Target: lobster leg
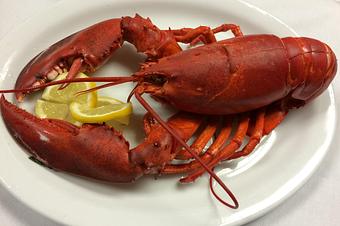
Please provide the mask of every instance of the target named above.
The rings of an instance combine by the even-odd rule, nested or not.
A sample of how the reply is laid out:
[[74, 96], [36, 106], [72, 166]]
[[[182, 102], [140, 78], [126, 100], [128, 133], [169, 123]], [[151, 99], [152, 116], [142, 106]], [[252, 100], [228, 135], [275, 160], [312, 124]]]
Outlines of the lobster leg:
[[[199, 155], [200, 155], [203, 149], [209, 141], [213, 136], [217, 129], [219, 122], [219, 118], [215, 117], [212, 118], [211, 117], [204, 129], [200, 134], [199, 136], [190, 147], [193, 150]], [[176, 159], [183, 160], [188, 160], [192, 158], [192, 157], [187, 151], [183, 150], [176, 155]]]
[[[209, 162], [213, 156], [226, 142], [231, 132], [232, 128], [232, 120], [227, 119], [225, 123], [226, 123], [226, 126], [222, 128], [216, 139], [215, 139], [213, 143], [205, 153], [201, 156], [202, 158], [205, 162]], [[195, 161], [192, 161], [192, 162], [184, 164], [169, 164], [165, 166], [162, 172], [162, 173], [169, 174], [173, 174], [186, 173], [198, 168], [201, 165]], [[201, 147], [201, 153], [202, 151], [204, 147]]]
[[288, 112], [284, 110], [278, 104], [274, 104], [268, 107], [267, 107], [265, 111], [261, 110], [257, 115], [257, 117], [255, 127], [251, 133], [249, 142], [248, 143], [241, 151], [235, 153], [231, 156], [230, 157], [225, 159], [226, 160], [235, 159], [244, 156], [248, 155], [254, 150], [256, 146], [264, 135], [267, 135], [281, 123], [287, 114]]
[[184, 28], [176, 30], [171, 30], [175, 36], [176, 41], [184, 43], [190, 43], [191, 46], [193, 46], [199, 42], [200, 41], [201, 41], [205, 44], [216, 42], [216, 39], [215, 34], [219, 33], [220, 32], [224, 32], [231, 31], [234, 35], [236, 37], [243, 36], [243, 34], [239, 26], [234, 24], [223, 24], [213, 29], [209, 27], [205, 26], [200, 26], [196, 28], [192, 29], [193, 28]]
[[239, 26], [234, 24], [223, 24], [213, 29], [212, 32], [215, 34], [221, 32], [226, 32], [230, 30], [234, 35], [235, 37], [239, 37], [244, 35], [243, 34]]
[[280, 124], [284, 119], [288, 112], [288, 111], [283, 109], [281, 106], [277, 105], [272, 105], [268, 107], [267, 108], [265, 117], [264, 130], [263, 132], [265, 136], [266, 135], [268, 134]]
[[[235, 134], [228, 144], [223, 148], [221, 148], [222, 146], [227, 140], [231, 132], [232, 126], [232, 120], [227, 120], [225, 127], [221, 129], [221, 133], [215, 141], [213, 145], [202, 156], [202, 158], [206, 164], [210, 165], [214, 165], [218, 164], [220, 160], [219, 160], [223, 153], [228, 153], [233, 154], [241, 145], [246, 134], [248, 127], [249, 121], [249, 117], [245, 115], [242, 115], [237, 128]], [[190, 182], [194, 180], [201, 175], [204, 171], [203, 172], [200, 165], [194, 159], [192, 162], [184, 164], [176, 165], [167, 165], [164, 169], [164, 173], [171, 174], [176, 173], [182, 173], [193, 172], [190, 174], [186, 177], [182, 178], [181, 182]], [[193, 178], [190, 176], [193, 175]]]
[[217, 137], [213, 143], [208, 149], [206, 153], [207, 154], [211, 156], [215, 156], [216, 154], [220, 149], [225, 144], [229, 137], [231, 133], [232, 129], [232, 120], [230, 117], [226, 117], [224, 123], [226, 124], [221, 128], [220, 132]]
[[195, 44], [191, 42], [194, 42], [198, 37], [198, 42], [200, 39], [200, 37], [202, 37], [201, 41], [203, 41], [205, 45], [206, 44], [216, 42], [216, 39], [214, 34], [211, 28], [204, 26], [200, 26], [198, 27], [193, 29], [187, 28], [180, 29], [180, 30], [176, 32], [175, 33], [179, 34], [175, 36], [176, 41], [184, 43], [189, 43], [192, 45], [194, 45]]
[[257, 113], [256, 119], [255, 126], [252, 130], [249, 140], [246, 146], [240, 151], [236, 152], [229, 157], [225, 158], [224, 159], [224, 160], [229, 159], [233, 159], [248, 155], [249, 154], [254, 150], [256, 146], [260, 141], [263, 135], [264, 126], [265, 122], [265, 112], [262, 108], [259, 113]]
[[[214, 168], [218, 163], [222, 161], [234, 159], [244, 156], [249, 155], [255, 148], [260, 141], [263, 136], [271, 132], [284, 118], [286, 111], [283, 111], [278, 105], [270, 106], [271, 108], [268, 112], [264, 109], [260, 110], [256, 115], [254, 128], [248, 127], [249, 123], [249, 118], [243, 118], [234, 136], [227, 146], [221, 149], [218, 148], [216, 149], [211, 148], [213, 145], [209, 148], [202, 158], [203, 158], [210, 167]], [[182, 166], [171, 166], [166, 169], [171, 174], [171, 167], [178, 169], [172, 171], [178, 173], [182, 173], [190, 171], [194, 171], [186, 177], [181, 179], [181, 182], [191, 182], [204, 173], [203, 169], [196, 169], [201, 167], [194, 161], [190, 163]], [[250, 137], [248, 142], [244, 148], [240, 151], [236, 152], [242, 144], [245, 137], [247, 133], [247, 129], [251, 131], [249, 135]]]
[[[214, 156], [209, 156], [209, 158], [207, 158], [207, 163], [209, 167], [213, 168], [221, 161], [226, 157], [224, 156], [230, 156], [235, 153], [234, 152], [240, 148], [246, 135], [248, 129], [249, 121], [249, 116], [243, 115], [240, 120], [237, 130], [234, 136], [227, 145], [223, 148]], [[181, 182], [188, 183], [193, 181], [202, 175], [205, 172], [201, 169], [196, 169], [198, 170], [195, 170], [187, 176], [181, 179]]]

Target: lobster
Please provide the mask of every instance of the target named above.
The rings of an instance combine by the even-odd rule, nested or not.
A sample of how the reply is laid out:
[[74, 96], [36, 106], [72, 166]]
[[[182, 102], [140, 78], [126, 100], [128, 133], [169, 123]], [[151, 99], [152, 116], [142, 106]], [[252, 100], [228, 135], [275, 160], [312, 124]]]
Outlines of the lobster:
[[[322, 93], [329, 85], [336, 74], [337, 64], [335, 55], [329, 46], [315, 39], [300, 37], [280, 38], [274, 35], [243, 35], [239, 27], [233, 24], [224, 24], [214, 29], [204, 26], [174, 30], [160, 30], [149, 20], [136, 15], [136, 18], [125, 17], [102, 22], [74, 34], [56, 43], [30, 61], [20, 74], [14, 90], [2, 90], [1, 93], [14, 92], [20, 102], [26, 94], [50, 85], [62, 84], [62, 88], [73, 82], [98, 81], [108, 83], [84, 92], [128, 82], [137, 82], [136, 86], [129, 95], [128, 100], [134, 96], [148, 112], [147, 119], [144, 123], [147, 136], [144, 142], [130, 151], [127, 143], [120, 134], [104, 125], [85, 125], [79, 128], [57, 120], [38, 119], [8, 102], [2, 97], [0, 104], [3, 117], [7, 126], [13, 135], [26, 146], [30, 153], [44, 162], [47, 166], [69, 172], [99, 179], [115, 182], [131, 181], [144, 174], [160, 174], [189, 173], [181, 182], [192, 182], [206, 171], [210, 174], [210, 186], [214, 178], [232, 198], [234, 205], [225, 202], [211, 189], [217, 199], [231, 208], [238, 208], [238, 202], [231, 192], [212, 170], [222, 161], [241, 157], [251, 153], [263, 137], [279, 125], [291, 108], [301, 107]], [[148, 58], [139, 71], [128, 77], [111, 77], [73, 78], [79, 72], [92, 72], [107, 61], [112, 54], [125, 40], [136, 46], [137, 51], [145, 53]], [[146, 93], [152, 95], [156, 100], [167, 103], [182, 111], [192, 113], [180, 113], [166, 123], [141, 96]], [[205, 128], [190, 148], [186, 142], [203, 121], [202, 117], [209, 117]], [[214, 33], [232, 30], [235, 37], [217, 42]], [[177, 42], [196, 44], [203, 41], [202, 46], [182, 51]], [[66, 80], [48, 82], [65, 70], [70, 70]], [[218, 134], [212, 145], [205, 152], [204, 147], [215, 134]], [[67, 145], [53, 140], [57, 136], [65, 136]], [[29, 126], [37, 129], [35, 135], [26, 133]], [[172, 159], [184, 160], [183, 164], [171, 164]], [[240, 150], [246, 136], [250, 136], [247, 144]], [[103, 146], [104, 150], [98, 151], [95, 146]], [[48, 133], [42, 133], [45, 127], [49, 128]], [[79, 149], [80, 142], [87, 140]], [[237, 126], [232, 134], [234, 122]], [[61, 156], [59, 149], [64, 148]], [[182, 123], [173, 123], [178, 120]]]

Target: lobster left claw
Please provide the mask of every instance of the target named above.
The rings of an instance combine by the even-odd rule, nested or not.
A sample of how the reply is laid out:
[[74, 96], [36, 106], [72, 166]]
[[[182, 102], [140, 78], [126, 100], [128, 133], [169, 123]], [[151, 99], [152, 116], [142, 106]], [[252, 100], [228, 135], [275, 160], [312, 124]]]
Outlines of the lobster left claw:
[[9, 131], [19, 142], [23, 144], [31, 155], [45, 165], [54, 169], [96, 179], [112, 182], [131, 182], [143, 175], [143, 168], [130, 162], [129, 151], [129, 144], [120, 133], [105, 125], [94, 125], [86, 124], [80, 127], [75, 126], [65, 121], [50, 119], [40, 119], [34, 116], [10, 103], [2, 95], [0, 103], [1, 111], [5, 123]]

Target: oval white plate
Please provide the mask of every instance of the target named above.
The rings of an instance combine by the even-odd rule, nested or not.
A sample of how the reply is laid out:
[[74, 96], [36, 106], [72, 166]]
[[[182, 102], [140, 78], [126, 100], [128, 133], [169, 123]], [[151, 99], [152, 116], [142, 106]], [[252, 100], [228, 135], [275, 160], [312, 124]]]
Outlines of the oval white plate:
[[[203, 177], [194, 184], [180, 186], [176, 181], [178, 177], [162, 177], [156, 180], [150, 177], [143, 178], [134, 184], [120, 185], [108, 185], [52, 171], [32, 163], [22, 149], [10, 136], [1, 119], [0, 126], [1, 139], [0, 166], [0, 178], [2, 183], [12, 194], [35, 210], [59, 222], [74, 225], [200, 225], [231, 225], [245, 223], [265, 213], [277, 205], [299, 188], [311, 175], [324, 157], [334, 133], [335, 123], [335, 107], [331, 87], [325, 93], [312, 103], [296, 111], [292, 111], [285, 120], [270, 136], [266, 138], [252, 155], [240, 160], [229, 163], [218, 169], [218, 173], [234, 192], [240, 203], [240, 208], [236, 210], [228, 209], [215, 200], [209, 191], [207, 177]], [[0, 75], [2, 89], [12, 87], [20, 70], [33, 56], [56, 41], [82, 28], [107, 18], [119, 17], [136, 13], [150, 17], [157, 26], [164, 29], [168, 28], [195, 27], [200, 25], [217, 26], [223, 23], [235, 23], [240, 25], [245, 34], [258, 33], [273, 33], [280, 36], [294, 36], [295, 34], [290, 28], [269, 14], [241, 1], [218, 1], [208, 4], [201, 0], [161, 2], [155, 1], [111, 1], [92, 2], [78, 1], [64, 1], [47, 11], [32, 19], [1, 40]], [[138, 69], [137, 62], [141, 61], [141, 56], [136, 54], [133, 49], [128, 46], [120, 50], [111, 62], [96, 74], [128, 75]], [[134, 145], [143, 139], [140, 120], [144, 112], [139, 105], [135, 103], [135, 115], [132, 121], [133, 128], [126, 131], [125, 135]], [[102, 92], [124, 99], [134, 85], [128, 84]], [[153, 104], [162, 115], [170, 114], [167, 107]], [[32, 109], [33, 98], [29, 98], [24, 107]], [[225, 38], [228, 34], [218, 35]]]

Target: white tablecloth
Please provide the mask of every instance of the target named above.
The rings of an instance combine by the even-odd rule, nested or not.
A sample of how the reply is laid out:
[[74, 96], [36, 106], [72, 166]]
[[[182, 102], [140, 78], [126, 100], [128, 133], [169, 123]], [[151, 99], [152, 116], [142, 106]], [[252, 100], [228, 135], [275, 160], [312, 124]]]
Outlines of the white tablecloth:
[[[308, 182], [297, 192], [290, 198], [278, 207], [264, 216], [250, 223], [249, 226], [270, 225], [280, 225], [284, 226], [289, 225], [330, 225], [340, 225], [340, 195], [337, 194], [340, 189], [340, 152], [338, 149], [340, 142], [339, 135], [336, 136], [332, 143], [330, 152], [327, 155], [320, 167]], [[247, 1], [261, 8], [282, 20], [290, 26], [302, 36], [309, 36], [322, 40], [332, 46], [337, 56], [340, 56], [340, 4], [339, 0], [303, 0], [299, 1], [293, 0], [277, 1], [259, 0]], [[59, 0], [22, 0], [20, 1], [0, 0], [0, 39], [18, 25], [27, 19], [53, 6]], [[0, 186], [0, 225], [7, 225], [16, 226], [27, 225], [31, 226], [42, 225], [51, 226], [60, 225], [32, 210], [24, 204], [17, 200], [6, 190]], [[335, 89], [336, 103], [339, 107], [340, 99], [340, 78], [339, 75], [332, 84]], [[338, 122], [336, 134], [340, 134], [340, 127]], [[302, 146], [304, 141], [300, 141]]]

